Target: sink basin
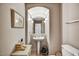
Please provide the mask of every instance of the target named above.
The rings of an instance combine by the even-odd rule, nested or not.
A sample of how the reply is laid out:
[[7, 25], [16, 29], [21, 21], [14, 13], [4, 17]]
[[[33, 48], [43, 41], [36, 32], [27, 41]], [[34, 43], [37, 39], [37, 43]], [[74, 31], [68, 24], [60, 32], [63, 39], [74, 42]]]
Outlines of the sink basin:
[[33, 37], [34, 40], [43, 40], [44, 38], [45, 37], [40, 37], [36, 36], [38, 37]]

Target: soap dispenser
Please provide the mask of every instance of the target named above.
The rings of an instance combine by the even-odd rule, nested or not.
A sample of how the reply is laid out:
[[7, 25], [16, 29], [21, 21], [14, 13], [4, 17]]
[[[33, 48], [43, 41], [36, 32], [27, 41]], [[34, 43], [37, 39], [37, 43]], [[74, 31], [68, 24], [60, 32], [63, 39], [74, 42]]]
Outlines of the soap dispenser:
[[23, 42], [23, 38], [21, 38], [21, 42]]
[[21, 38], [21, 41], [20, 41], [23, 46], [24, 42], [23, 44], [23, 38]]

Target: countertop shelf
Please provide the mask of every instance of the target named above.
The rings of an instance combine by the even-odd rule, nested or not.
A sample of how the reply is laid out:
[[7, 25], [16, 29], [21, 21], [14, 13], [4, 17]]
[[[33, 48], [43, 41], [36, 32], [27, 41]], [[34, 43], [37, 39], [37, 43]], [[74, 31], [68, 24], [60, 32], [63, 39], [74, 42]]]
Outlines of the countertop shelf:
[[11, 54], [11, 56], [27, 56], [31, 55], [31, 49], [32, 45], [26, 45], [26, 47], [24, 51], [16, 51]]

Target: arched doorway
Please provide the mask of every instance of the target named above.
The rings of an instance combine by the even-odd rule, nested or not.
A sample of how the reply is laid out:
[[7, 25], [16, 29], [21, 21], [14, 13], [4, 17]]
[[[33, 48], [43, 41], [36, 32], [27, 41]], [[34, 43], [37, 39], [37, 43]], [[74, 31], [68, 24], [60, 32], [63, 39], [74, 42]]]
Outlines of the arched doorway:
[[[29, 9], [35, 7], [44, 7], [50, 10], [49, 15], [49, 43], [50, 41], [49, 45], [50, 47], [49, 52], [50, 56], [51, 54], [55, 54], [56, 51], [61, 50], [61, 49], [62, 40], [61, 42], [62, 38], [61, 27], [62, 29], [61, 24], [62, 24], [61, 21], [62, 21], [61, 16], [61, 4], [57, 3], [26, 3], [25, 6], [26, 4], [25, 8], [26, 6], [26, 29], [27, 29], [28, 26], [27, 21], [28, 21], [27, 17], [28, 19], [27, 14]], [[26, 37], [27, 37], [27, 31], [29, 30], [26, 30]], [[27, 38], [26, 40], [27, 43]]]
[[[49, 49], [50, 48], [50, 45], [49, 45], [49, 9], [44, 7], [39, 7], [38, 5], [37, 7], [32, 7], [32, 8], [28, 9], [28, 17], [27, 17], [28, 18], [28, 31], [27, 31], [28, 34], [27, 35], [29, 36], [27, 38], [28, 38], [27, 43], [30, 44], [30, 41], [32, 43], [32, 46], [33, 46], [32, 50], [36, 50], [38, 54], [41, 53], [39, 52], [40, 51], [40, 46], [47, 45]], [[37, 38], [37, 40], [35, 41], [33, 40], [33, 36], [38, 37], [40, 36], [41, 37], [40, 40], [38, 40], [39, 38]], [[43, 40], [41, 40], [43, 36], [44, 38]], [[36, 42], [36, 46], [34, 46]], [[34, 49], [37, 48], [37, 49]], [[44, 41], [46, 41], [44, 42]], [[48, 43], [46, 44], [46, 43]], [[33, 40], [33, 41], [32, 40]], [[32, 42], [31, 41], [32, 41]], [[42, 41], [42, 42], [41, 42]], [[33, 43], [32, 42], [33, 42]], [[43, 43], [43, 44], [42, 44]]]

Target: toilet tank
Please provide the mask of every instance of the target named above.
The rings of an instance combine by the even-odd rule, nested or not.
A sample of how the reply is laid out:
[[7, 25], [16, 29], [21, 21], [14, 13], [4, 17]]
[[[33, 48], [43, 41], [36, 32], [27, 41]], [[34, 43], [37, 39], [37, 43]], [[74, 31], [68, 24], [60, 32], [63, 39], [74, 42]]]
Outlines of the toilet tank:
[[62, 56], [78, 56], [79, 54], [79, 49], [76, 48], [68, 44], [64, 44], [63, 46], [62, 44]]

